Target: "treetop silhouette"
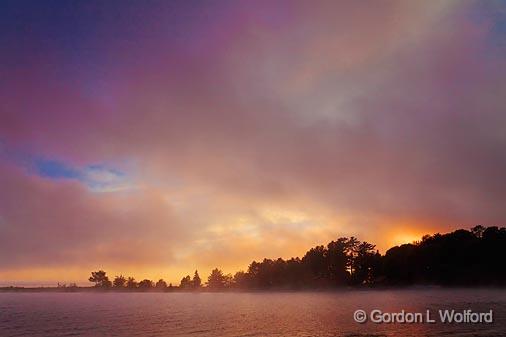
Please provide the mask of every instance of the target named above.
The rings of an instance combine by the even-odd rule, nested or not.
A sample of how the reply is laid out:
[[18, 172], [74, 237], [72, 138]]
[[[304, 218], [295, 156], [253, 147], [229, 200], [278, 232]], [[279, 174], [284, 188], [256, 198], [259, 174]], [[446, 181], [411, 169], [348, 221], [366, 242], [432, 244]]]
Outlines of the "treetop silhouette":
[[[393, 247], [386, 251], [385, 255], [381, 255], [371, 243], [360, 241], [354, 237], [343, 237], [330, 242], [326, 246], [320, 245], [309, 249], [302, 258], [280, 259], [264, 259], [260, 262], [253, 261], [248, 267], [247, 271], [238, 271], [234, 276], [225, 273], [218, 268], [213, 269], [207, 279], [206, 288], [210, 290], [239, 289], [301, 289], [330, 288], [348, 286], [392, 286], [420, 284], [454, 286], [506, 285], [506, 269], [502, 268], [506, 255], [506, 228], [475, 226], [470, 231], [461, 229], [445, 234], [424, 235], [419, 242], [409, 243]], [[138, 283], [131, 277], [116, 276], [113, 282], [109, 280], [104, 270], [93, 272], [88, 281], [95, 283], [95, 287], [101, 289], [127, 289], [147, 290], [152, 289], [170, 291], [176, 289], [160, 280], [156, 283], [146, 279]], [[188, 275], [183, 277], [177, 290], [194, 291], [202, 288], [202, 281], [196, 269], [192, 278]]]

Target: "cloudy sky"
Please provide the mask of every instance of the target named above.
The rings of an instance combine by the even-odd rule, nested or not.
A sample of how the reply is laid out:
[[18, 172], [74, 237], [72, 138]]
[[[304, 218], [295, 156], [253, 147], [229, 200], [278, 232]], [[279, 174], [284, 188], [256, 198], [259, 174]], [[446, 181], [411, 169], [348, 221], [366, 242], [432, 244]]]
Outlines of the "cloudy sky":
[[246, 268], [253, 259], [300, 256], [309, 248], [349, 234], [376, 244], [382, 252], [392, 245], [419, 239], [423, 234], [470, 227], [476, 224], [503, 225], [506, 215], [506, 10], [505, 2], [437, 1], [1, 1], [0, 11], [0, 284], [50, 284], [77, 281], [85, 284], [90, 271], [103, 268], [112, 276], [121, 273], [139, 278], [165, 279], [175, 283], [198, 268], [204, 276], [215, 266], [230, 272]]

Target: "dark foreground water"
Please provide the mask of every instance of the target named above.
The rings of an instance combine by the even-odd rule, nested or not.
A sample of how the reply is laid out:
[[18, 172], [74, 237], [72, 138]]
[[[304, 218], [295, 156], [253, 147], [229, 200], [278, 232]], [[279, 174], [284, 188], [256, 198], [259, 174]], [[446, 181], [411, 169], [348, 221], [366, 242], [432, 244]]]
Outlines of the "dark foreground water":
[[[317, 293], [81, 293], [0, 293], [0, 337], [21, 336], [194, 336], [377, 336], [421, 337], [428, 336], [487, 336], [506, 337], [506, 290], [407, 290], [385, 291], [356, 291]], [[450, 324], [434, 323], [413, 323], [377, 324], [370, 321], [360, 324], [354, 321], [353, 314], [358, 309], [363, 309], [369, 315], [371, 310], [377, 309], [383, 312], [418, 312], [425, 313], [429, 310], [432, 319], [439, 321], [438, 309], [454, 309], [458, 311], [470, 309], [476, 312], [493, 310], [494, 322], [489, 324], [457, 323]]]

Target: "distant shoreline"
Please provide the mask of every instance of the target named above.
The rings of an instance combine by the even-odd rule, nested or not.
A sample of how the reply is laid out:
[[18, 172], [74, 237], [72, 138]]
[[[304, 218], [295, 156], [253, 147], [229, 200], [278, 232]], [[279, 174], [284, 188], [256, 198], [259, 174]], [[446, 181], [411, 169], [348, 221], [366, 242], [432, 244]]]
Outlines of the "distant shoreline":
[[397, 291], [416, 290], [441, 290], [452, 289], [456, 290], [475, 289], [487, 289], [506, 290], [506, 287], [501, 285], [479, 286], [451, 286], [429, 285], [411, 285], [409, 286], [353, 287], [331, 288], [283, 289], [223, 289], [219, 290], [203, 289], [197, 291], [183, 290], [178, 289], [170, 290], [161, 290], [153, 289], [147, 290], [101, 289], [94, 287], [80, 287], [69, 289], [54, 287], [0, 287], [0, 293], [104, 293], [160, 293], [189, 293], [193, 294], [206, 293], [305, 293], [309, 292], [314, 293], [329, 293], [371, 291], [389, 291], [393, 290]]
[[[139, 281], [131, 276], [118, 275], [110, 279], [105, 270], [92, 271], [88, 279], [94, 286], [79, 286], [75, 283], [59, 283], [49, 287], [12, 286], [0, 287], [0, 292], [185, 292], [193, 293], [206, 292], [290, 292], [310, 291], [314, 292], [331, 291], [402, 289], [429, 289], [444, 288], [457, 289], [502, 288], [506, 287], [506, 271], [502, 266], [505, 258], [506, 234], [506, 227], [485, 227], [478, 225], [469, 230], [460, 229], [450, 233], [426, 235], [419, 241], [389, 248], [383, 256], [372, 243], [362, 242], [354, 237], [341, 237], [324, 245], [316, 246], [310, 249], [301, 257], [271, 259], [265, 258], [261, 262], [254, 261], [250, 263], [246, 271], [238, 271], [234, 275], [225, 273], [218, 268], [214, 268], [204, 283], [196, 269], [193, 278], [187, 275], [182, 278], [179, 285], [168, 284], [163, 278], [156, 281], [145, 278]], [[16, 280], [21, 284], [28, 284], [21, 280]]]

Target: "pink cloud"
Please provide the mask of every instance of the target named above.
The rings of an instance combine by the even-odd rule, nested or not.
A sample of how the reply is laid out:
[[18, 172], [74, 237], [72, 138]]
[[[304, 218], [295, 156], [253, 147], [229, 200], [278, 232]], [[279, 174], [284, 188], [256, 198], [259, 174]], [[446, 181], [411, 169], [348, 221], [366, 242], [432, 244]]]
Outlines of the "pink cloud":
[[[139, 28], [131, 44], [109, 35], [92, 41], [93, 52], [104, 58], [92, 59], [102, 67], [78, 68], [60, 49], [49, 48], [47, 52], [24, 56], [25, 66], [3, 69], [11, 80], [0, 94], [0, 133], [4, 146], [63, 160], [79, 167], [99, 162], [132, 163], [125, 169], [141, 188], [130, 193], [96, 194], [75, 182], [58, 182], [24, 174], [19, 168], [3, 165], [0, 213], [4, 230], [0, 263], [10, 268], [16, 265], [35, 266], [106, 261], [118, 264], [132, 262], [159, 266], [200, 264], [205, 269], [213, 258], [234, 267], [252, 258], [275, 257], [283, 252], [296, 253], [341, 234], [359, 234], [384, 249], [392, 228], [418, 233], [418, 229], [443, 230], [480, 223], [497, 224], [505, 218], [504, 201], [506, 158], [504, 154], [504, 61], [494, 56], [505, 51], [489, 43], [492, 23], [472, 21], [469, 14], [473, 7], [462, 3], [420, 3], [390, 2], [366, 6], [361, 3], [328, 3], [318, 6], [292, 2], [280, 5], [241, 3], [228, 8], [192, 10], [180, 25], [158, 19]], [[298, 210], [305, 214], [305, 229], [295, 228], [293, 219], [267, 220], [263, 214], [271, 209]], [[286, 238], [267, 248], [260, 243], [281, 237]], [[162, 34], [172, 25], [179, 38]], [[246, 247], [250, 253], [227, 259]], [[168, 13], [162, 9], [155, 17], [161, 19]], [[199, 258], [199, 249], [206, 251], [206, 259]]]

